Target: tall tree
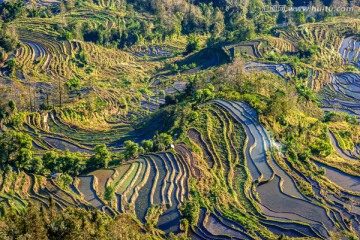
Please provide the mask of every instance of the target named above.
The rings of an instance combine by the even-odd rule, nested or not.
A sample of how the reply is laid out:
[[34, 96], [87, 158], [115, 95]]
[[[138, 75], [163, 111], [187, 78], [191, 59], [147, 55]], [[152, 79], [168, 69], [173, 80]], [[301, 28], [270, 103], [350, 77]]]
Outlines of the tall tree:
[[0, 162], [6, 164], [10, 164], [18, 167], [23, 168], [29, 164], [32, 158], [33, 151], [32, 139], [29, 135], [19, 132], [11, 130], [5, 132], [0, 135]]
[[107, 168], [108, 166], [108, 164], [111, 158], [111, 154], [108, 150], [105, 144], [103, 144], [95, 147], [94, 150], [95, 154], [91, 156], [87, 164], [88, 168], [92, 169], [103, 168]]

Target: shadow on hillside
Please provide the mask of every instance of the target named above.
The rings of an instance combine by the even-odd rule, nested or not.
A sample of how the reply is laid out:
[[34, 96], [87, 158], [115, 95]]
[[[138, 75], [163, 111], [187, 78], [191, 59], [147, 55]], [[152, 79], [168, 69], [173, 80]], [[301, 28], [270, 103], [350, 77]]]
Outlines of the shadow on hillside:
[[[219, 66], [223, 64], [229, 63], [231, 61], [230, 58], [221, 47], [212, 47], [210, 48], [206, 48], [187, 56], [186, 58], [180, 61], [176, 62], [180, 69], [183, 69], [190, 72], [191, 71], [202, 70], [210, 68], [210, 67]], [[190, 68], [191, 69], [186, 69], [186, 68]]]

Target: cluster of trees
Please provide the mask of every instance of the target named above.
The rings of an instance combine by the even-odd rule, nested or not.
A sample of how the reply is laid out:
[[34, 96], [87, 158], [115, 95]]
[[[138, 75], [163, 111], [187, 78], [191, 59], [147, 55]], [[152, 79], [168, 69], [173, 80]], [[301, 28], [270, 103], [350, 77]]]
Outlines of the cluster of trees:
[[[193, 36], [192, 34], [210, 34], [209, 43], [213, 44], [225, 41], [241, 41], [251, 39], [255, 33], [269, 33], [272, 27], [276, 26], [276, 17], [268, 13], [262, 12], [263, 2], [259, 1], [248, 3], [228, 5], [227, 3], [219, 4], [216, 2], [198, 2], [191, 4], [184, 0], [175, 2], [154, 0], [150, 1], [135, 0], [130, 1], [122, 1], [118, 8], [126, 12], [126, 17], [118, 17], [110, 28], [102, 25], [98, 25], [88, 21], [82, 23], [82, 24], [74, 22], [64, 27], [60, 27], [59, 30], [65, 38], [82, 38], [86, 41], [90, 41], [98, 44], [120, 48], [129, 47], [136, 44], [140, 44], [176, 38], [182, 34]], [[190, 53], [198, 48], [197, 38], [189, 37], [189, 41], [186, 53]], [[151, 14], [155, 17], [151, 20], [137, 17], [137, 12]]]
[[143, 20], [139, 20], [131, 18], [126, 21], [122, 19], [118, 19], [119, 25], [115, 28], [108, 28], [104, 26], [100, 25], [98, 26], [94, 25], [89, 22], [84, 23], [81, 28], [81, 33], [84, 40], [85, 41], [93, 42], [102, 45], [106, 46], [110, 46], [120, 48], [128, 47], [138, 43], [144, 42], [145, 36], [149, 40], [157, 36], [150, 36], [149, 31], [150, 25], [149, 27], [148, 21]]
[[49, 172], [58, 172], [67, 173], [72, 175], [76, 175], [82, 172], [85, 168], [83, 158], [81, 155], [67, 151], [61, 155], [54, 151], [50, 151], [44, 154], [41, 158], [34, 155], [32, 140], [30, 136], [21, 132], [11, 130], [5, 132], [0, 135], [0, 163], [5, 166], [8, 165], [31, 172], [39, 174], [45, 174]]
[[107, 167], [110, 160], [111, 156], [105, 145], [99, 145], [94, 148], [94, 154], [88, 159], [79, 153], [74, 153], [66, 151], [61, 154], [55, 151], [47, 151], [42, 157], [36, 156], [34, 154], [32, 139], [30, 136], [21, 132], [11, 130], [0, 134], [0, 163], [5, 166], [12, 166], [20, 169], [38, 174], [47, 174], [50, 172], [58, 172], [73, 175], [79, 175], [83, 170], [98, 168]]
[[[356, 12], [355, 7], [359, 7], [360, 5], [359, 1], [353, 0], [348, 1], [340, 0], [326, 1], [331, 3], [327, 4], [319, 0], [313, 0], [309, 2], [308, 7], [313, 8], [315, 11], [295, 11], [279, 12], [277, 19], [277, 23], [286, 23], [291, 26], [292, 24], [299, 25], [308, 22], [313, 23], [311, 22], [321, 21], [327, 18], [342, 15], [350, 15]], [[299, 6], [299, 3], [297, 1], [287, 0], [285, 3], [287, 7], [292, 7], [295, 5]], [[325, 7], [329, 7], [327, 11]], [[347, 7], [349, 11], [343, 11], [347, 9]], [[280, 4], [277, 1], [276, 4]], [[300, 6], [302, 6], [302, 2]]]
[[5, 1], [1, 4], [0, 5], [0, 11], [2, 18], [3, 21], [5, 22], [9, 22], [14, 20], [15, 19], [25, 15], [26, 10], [25, 7], [24, 1], [18, 0], [16, 1]]
[[17, 108], [16, 103], [12, 100], [10, 100], [10, 101], [2, 103], [0, 103], [0, 121], [5, 118], [17, 113]]
[[20, 168], [30, 170], [36, 163], [33, 162], [32, 140], [30, 136], [26, 134], [20, 132], [12, 131], [8, 131], [0, 134], [0, 163], [3, 165], [9, 165], [16, 166]]
[[83, 159], [80, 154], [72, 153], [68, 151], [66, 151], [62, 154], [60, 154], [54, 151], [48, 151], [43, 155], [41, 159], [39, 159], [40, 164], [38, 164], [39, 168], [42, 164], [42, 168], [38, 169], [36, 169], [35, 173], [45, 173], [46, 171], [55, 172], [66, 173], [72, 175], [77, 175], [81, 173], [85, 168], [84, 162]]
[[[271, 29], [276, 27], [276, 23], [281, 23], [285, 21], [301, 24], [307, 21], [315, 21], [322, 13], [306, 18], [305, 12], [282, 12], [274, 14], [262, 11], [267, 4], [259, 0], [250, 2], [234, 1], [230, 4], [226, 1], [197, 1], [192, 3], [182, 0], [176, 2], [155, 0], [148, 1], [138, 0], [119, 1], [117, 8], [126, 12], [126, 17], [118, 17], [111, 27], [95, 24], [89, 21], [73, 22], [64, 26], [55, 26], [62, 36], [68, 39], [77, 38], [107, 46], [122, 48], [154, 41], [162, 41], [177, 37], [181, 34], [190, 35], [186, 50], [187, 54], [198, 49], [198, 41], [193, 34], [210, 34], [208, 45], [226, 41], [243, 41], [251, 39], [258, 33], [271, 33]], [[73, 10], [77, 6], [88, 4], [81, 0], [73, 1], [62, 1], [58, 4], [44, 8], [40, 8], [35, 6], [26, 8], [22, 0], [10, 1], [0, 4], [0, 12], [5, 23], [20, 17], [50, 17], [55, 14]], [[138, 18], [136, 12], [153, 14], [154, 20]], [[292, 0], [288, 0], [286, 5], [293, 6]], [[321, 7], [320, 3], [316, 2], [315, 7]]]
[[2, 62], [6, 61], [8, 56], [6, 53], [11, 51], [14, 50], [19, 47], [19, 43], [17, 35], [14, 29], [9, 29], [7, 25], [8, 24], [3, 23], [1, 24], [0, 22], [0, 49], [1, 57], [0, 62]]
[[14, 1], [3, 1], [0, 5], [0, 12], [2, 21], [6, 22], [10, 22], [18, 18], [23, 17], [38, 17], [45, 18], [52, 17], [52, 16], [60, 11], [60, 5], [58, 4], [54, 4], [56, 5], [51, 4], [46, 7], [43, 7], [37, 6], [35, 2], [30, 3], [27, 7], [24, 1], [20, 0], [16, 0]]
[[32, 139], [29, 135], [19, 132], [11, 130], [0, 134], [0, 163], [6, 166], [7, 165], [38, 174], [47, 174], [50, 172], [54, 172], [65, 173], [74, 176], [78, 175], [82, 172], [102, 168], [107, 168], [111, 160], [117, 158], [121, 162], [145, 153], [163, 151], [168, 150], [173, 142], [172, 137], [166, 133], [156, 134], [152, 140], [143, 140], [140, 145], [130, 140], [124, 142], [124, 146], [125, 150], [123, 154], [112, 154], [107, 148], [105, 144], [95, 146], [93, 150], [94, 153], [89, 158], [80, 153], [73, 153], [69, 151], [65, 151], [60, 153], [56, 151], [48, 151], [40, 157], [34, 155]]
[[142, 228], [139, 223], [135, 221], [132, 217], [126, 214], [122, 214], [112, 218], [101, 212], [94, 210], [87, 210], [79, 208], [75, 209], [70, 208], [63, 211], [57, 211], [53, 200], [50, 198], [50, 210], [43, 207], [39, 208], [30, 204], [27, 208], [22, 211], [9, 210], [0, 204], [0, 235], [2, 239], [70, 239], [68, 240], [82, 239], [158, 239], [155, 235], [153, 236], [149, 233], [144, 233]]
[[162, 133], [160, 134], [156, 134], [153, 138], [152, 140], [143, 140], [140, 145], [130, 140], [124, 142], [124, 149], [125, 147], [124, 155], [125, 159], [129, 159], [145, 153], [154, 152], [164, 151], [170, 148], [170, 147], [173, 142], [172, 136], [166, 133]]
[[318, 46], [315, 44], [309, 44], [304, 41], [304, 40], [300, 40], [297, 45], [298, 51], [300, 58], [310, 58], [314, 56], [318, 50]]
[[53, 172], [57, 172], [69, 174], [73, 176], [79, 175], [82, 171], [88, 171], [101, 168], [107, 168], [111, 160], [115, 157], [121, 158], [121, 156], [116, 156], [111, 153], [107, 148], [105, 144], [94, 146], [93, 153], [90, 157], [84, 157], [84, 155], [80, 153], [74, 153], [67, 151], [60, 154], [54, 151], [49, 151], [44, 154], [41, 159], [41, 163], [43, 168], [36, 172], [39, 173], [43, 173], [48, 171]]
[[[294, 23], [299, 24], [323, 19], [334, 12], [320, 11], [307, 17], [303, 11], [273, 13], [263, 12], [264, 7], [272, 3], [259, 0], [253, 1], [210, 1], [197, 1], [190, 3], [184, 0], [180, 0], [175, 2], [166, 0], [153, 0], [149, 1], [139, 0], [123, 0], [116, 4], [117, 11], [122, 11], [126, 12], [126, 17], [119, 17], [111, 27], [94, 24], [90, 21], [74, 22], [65, 26], [56, 26], [63, 37], [70, 39], [79, 38], [106, 46], [121, 48], [143, 43], [175, 38], [182, 34], [188, 35], [195, 34], [210, 34], [209, 44], [227, 41], [243, 41], [251, 39], [258, 33], [270, 33], [277, 23]], [[56, 14], [74, 10], [76, 6], [81, 6], [96, 2], [81, 0], [71, 1], [73, 0], [61, 1], [57, 4], [46, 7], [38, 7], [34, 4], [25, 8], [23, 0], [9, 1], [0, 4], [0, 13], [4, 22], [8, 22], [20, 17], [51, 17]], [[197, 49], [196, 39], [191, 37], [187, 49], [188, 53]], [[155, 17], [151, 20], [137, 17], [137, 12], [151, 14]], [[333, 6], [356, 6], [352, 0], [349, 4], [342, 2], [334, 1]], [[316, 1], [310, 6], [322, 7], [322, 2]], [[293, 4], [291, 0], [287, 0], [286, 4], [291, 7]]]

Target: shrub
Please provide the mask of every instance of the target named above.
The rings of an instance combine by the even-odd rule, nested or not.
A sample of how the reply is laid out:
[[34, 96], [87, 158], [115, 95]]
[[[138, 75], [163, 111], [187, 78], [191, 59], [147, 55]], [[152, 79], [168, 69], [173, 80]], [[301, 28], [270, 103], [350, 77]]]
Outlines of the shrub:
[[298, 24], [302, 24], [306, 22], [305, 13], [304, 11], [295, 11], [294, 13], [293, 11], [294, 17], [294, 21]]
[[103, 144], [101, 145], [95, 146], [94, 149], [95, 154], [91, 156], [87, 163], [87, 168], [90, 169], [107, 168], [108, 166], [108, 164], [111, 158], [111, 154], [108, 150], [105, 144]]
[[145, 152], [151, 152], [153, 151], [154, 143], [153, 144], [152, 140], [144, 140], [141, 142], [143, 149], [144, 147]]
[[177, 64], [172, 63], [171, 65], [170, 63], [170, 70], [172, 73], [176, 73], [177, 72], [179, 68]]
[[349, 66], [347, 66], [345, 70], [348, 72], [358, 73], [359, 71], [355, 66], [351, 65]]
[[12, 164], [20, 168], [27, 168], [31, 161], [33, 152], [32, 139], [30, 136], [21, 132], [13, 131], [6, 131], [0, 135], [0, 163], [8, 165], [8, 164]]
[[170, 147], [170, 146], [173, 142], [173, 140], [171, 136], [165, 133], [161, 133], [160, 135], [155, 135], [154, 140], [154, 147], [155, 151], [164, 151]]
[[86, 64], [88, 63], [88, 53], [84, 51], [81, 51], [78, 55], [79, 60]]
[[308, 23], [312, 23], [316, 22], [316, 19], [313, 17], [308, 17], [307, 20]]
[[42, 174], [44, 170], [43, 162], [41, 158], [39, 157], [33, 157], [30, 163], [26, 168], [26, 170], [27, 170], [33, 173], [38, 174]]
[[110, 201], [114, 200], [116, 196], [115, 197], [116, 186], [115, 184], [111, 184], [108, 186], [106, 186], [104, 195], [104, 199], [108, 201]]
[[79, 79], [75, 77], [71, 79], [69, 79], [66, 83], [66, 87], [70, 90], [78, 90], [80, 88], [81, 84], [80, 79]]
[[310, 148], [314, 155], [320, 156], [321, 157], [325, 157], [329, 155], [333, 152], [333, 148], [331, 144], [328, 142], [318, 138], [310, 145]]
[[12, 58], [8, 60], [7, 63], [7, 67], [11, 73], [12, 72], [15, 71], [16, 65], [17, 67], [17, 62], [15, 58]]
[[139, 145], [136, 143], [130, 140], [128, 140], [124, 142], [124, 147], [125, 149], [124, 154], [127, 159], [137, 156], [139, 148]]
[[63, 174], [58, 178], [57, 182], [61, 188], [66, 189], [67, 189], [70, 184], [71, 184], [73, 180], [72, 177], [67, 174]]
[[206, 89], [200, 89], [195, 92], [195, 97], [196, 101], [201, 102], [202, 102], [212, 99], [214, 96], [213, 92], [209, 89], [208, 88]]
[[200, 210], [200, 206], [197, 202], [189, 200], [185, 202], [183, 206], [180, 207], [181, 214], [182, 214], [185, 219], [187, 219], [190, 225], [194, 225], [197, 224], [197, 221]]
[[65, 39], [70, 40], [74, 39], [74, 35], [70, 32], [68, 31], [63, 29], [60, 33], [60, 36]]
[[315, 44], [310, 44], [304, 41], [305, 40], [300, 40], [302, 41], [299, 41], [297, 47], [301, 58], [307, 58], [311, 57], [315, 55], [318, 49], [318, 46]]
[[186, 52], [187, 54], [191, 53], [200, 49], [200, 42], [198, 38], [193, 34], [192, 34], [188, 36], [186, 48]]

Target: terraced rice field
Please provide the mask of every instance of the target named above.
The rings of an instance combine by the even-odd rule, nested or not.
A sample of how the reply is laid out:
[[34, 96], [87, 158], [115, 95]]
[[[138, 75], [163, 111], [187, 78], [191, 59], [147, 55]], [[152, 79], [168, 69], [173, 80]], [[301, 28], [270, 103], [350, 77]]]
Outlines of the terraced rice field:
[[[283, 230], [284, 234], [294, 237], [305, 236], [328, 238], [331, 231], [337, 231], [336, 223], [340, 221], [342, 227], [347, 227], [339, 218], [340, 210], [334, 207], [324, 206], [318, 200], [310, 199], [302, 194], [299, 190], [292, 176], [283, 170], [269, 151], [273, 145], [272, 141], [263, 127], [259, 124], [256, 111], [244, 103], [219, 100], [212, 102], [228, 112], [237, 121], [243, 126], [247, 136], [246, 144], [244, 148], [244, 152], [247, 163], [247, 167], [251, 173], [253, 184], [256, 190], [256, 195], [251, 196], [257, 203], [267, 221], [261, 220], [268, 229], [275, 233]], [[355, 177], [351, 177], [327, 168], [326, 171], [326, 176], [339, 184], [343, 188], [354, 192], [358, 191], [357, 187], [360, 186]], [[293, 224], [287, 224], [289, 220]], [[196, 234], [200, 230], [195, 230]], [[308, 181], [306, 177], [304, 181]]]
[[337, 154], [343, 158], [350, 161], [354, 161], [359, 160], [358, 155], [357, 153], [353, 154], [351, 151], [347, 150], [343, 150], [340, 146], [338, 141], [334, 135], [330, 130], [328, 134], [329, 135], [331, 142]]
[[[181, 216], [178, 208], [183, 202], [188, 193], [187, 182], [190, 176], [190, 173], [187, 161], [177, 155], [170, 153], [160, 153], [141, 156], [139, 159], [130, 161], [113, 170], [98, 170], [90, 173], [86, 176], [79, 176], [80, 181], [77, 187], [86, 201], [96, 208], [100, 209], [104, 209], [105, 205], [103, 199], [105, 188], [111, 185], [116, 187], [116, 199], [111, 201], [105, 206], [113, 211], [134, 213], [141, 221], [145, 222], [148, 209], [153, 205], [161, 205], [164, 210], [163, 214], [160, 216], [158, 225], [160, 229], [167, 233], [172, 232], [176, 233], [180, 231], [180, 224]], [[96, 187], [94, 187], [94, 178], [96, 178]], [[95, 189], [98, 189], [98, 193]]]
[[78, 128], [67, 123], [59, 113], [53, 111], [42, 115], [28, 116], [26, 121], [22, 127], [23, 132], [27, 133], [34, 139], [33, 144], [35, 148], [43, 151], [45, 150], [56, 149], [64, 151], [68, 150], [71, 152], [80, 152], [88, 154], [93, 154], [93, 149], [96, 145], [105, 144], [109, 147], [111, 151], [116, 152], [122, 150], [124, 141], [130, 139], [136, 142], [140, 142], [145, 138], [151, 138], [154, 133], [157, 126], [156, 122], [144, 130], [140, 129], [135, 130], [130, 124], [125, 122], [111, 123], [106, 123], [108, 129], [101, 131], [94, 131]]
[[91, 172], [90, 176], [94, 176], [96, 179], [96, 188], [98, 192], [103, 194], [109, 178], [110, 178], [115, 174], [115, 170], [113, 169], [101, 169], [93, 172]]
[[[343, 218], [354, 219], [352, 226], [359, 230], [358, 218], [360, 205], [354, 193], [360, 192], [360, 183], [358, 177], [351, 176], [331, 167], [320, 165], [326, 169], [326, 177], [341, 188], [349, 192], [352, 205], [332, 194], [324, 195], [312, 179], [297, 172], [290, 174], [280, 165], [271, 152], [276, 143], [271, 139], [270, 135], [259, 122], [257, 112], [245, 103], [231, 101], [217, 100], [208, 105], [213, 106], [207, 116], [213, 118], [211, 131], [207, 133], [201, 132], [194, 127], [189, 129], [187, 134], [191, 143], [200, 147], [200, 155], [204, 158], [203, 163], [187, 146], [180, 144], [175, 147], [177, 154], [169, 153], [160, 153], [144, 155], [134, 160], [129, 161], [114, 169], [97, 170], [86, 175], [80, 176], [67, 191], [61, 189], [50, 178], [40, 188], [32, 176], [28, 177], [28, 197], [10, 197], [6, 194], [0, 195], [7, 204], [24, 205], [29, 198], [41, 205], [49, 206], [49, 195], [55, 200], [55, 206], [61, 210], [69, 206], [79, 206], [98, 209], [112, 216], [120, 212], [135, 214], [141, 222], [146, 222], [147, 211], [154, 205], [161, 205], [163, 212], [159, 219], [158, 227], [166, 233], [179, 233], [181, 216], [179, 209], [187, 198], [189, 191], [189, 178], [206, 181], [208, 172], [213, 172], [217, 181], [238, 194], [241, 201], [247, 202], [247, 208], [255, 208], [257, 212], [255, 216], [261, 226], [275, 234], [282, 233], [289, 237], [305, 237], [328, 238], [331, 232], [336, 232], [349, 227]], [[198, 224], [193, 229], [193, 239], [256, 239], [256, 234], [248, 231], [247, 227], [229, 217], [220, 203], [219, 209], [207, 210], [203, 207], [199, 214]], [[89, 141], [99, 141], [103, 138], [114, 139], [120, 136], [109, 132], [92, 138], [90, 133], [66, 124], [56, 115], [48, 115], [46, 123], [31, 117], [27, 122], [28, 131], [35, 136], [45, 136], [48, 144], [53, 144], [50, 139], [67, 139], [72, 144], [81, 142], [84, 149], [90, 146]], [[311, 198], [302, 194], [298, 187], [297, 178], [310, 182], [318, 193], [317, 198]], [[244, 180], [238, 181], [248, 170], [251, 187], [247, 190], [242, 185]], [[235, 140], [234, 126], [241, 128], [247, 139]], [[105, 200], [105, 193], [110, 186], [115, 186], [114, 199]], [[61, 130], [62, 135], [50, 133]], [[119, 125], [120, 132], [127, 125]], [[244, 147], [236, 146], [244, 140]], [[244, 162], [240, 164], [242, 158]]]
[[[351, 32], [353, 28], [357, 27], [356, 23], [353, 24], [348, 22], [335, 22], [328, 25], [328, 29], [325, 29], [321, 24], [317, 24], [309, 25], [305, 24], [293, 31], [289, 31], [279, 30], [279, 37], [293, 43], [303, 41], [310, 45], [316, 43], [321, 50], [317, 51], [316, 56], [322, 61], [324, 65], [332, 65], [334, 66], [342, 64], [342, 59], [337, 52], [342, 44], [343, 38], [342, 36], [345, 35], [348, 30]], [[343, 34], [339, 34], [341, 31]]]
[[260, 46], [262, 45], [262, 42], [260, 41], [252, 41], [248, 42], [245, 42], [237, 44], [230, 45], [224, 46], [227, 51], [229, 52], [231, 57], [234, 57], [238, 55], [244, 54], [252, 57], [259, 58], [263, 55], [261, 54], [260, 50]]
[[250, 72], [257, 71], [267, 71], [275, 74], [283, 78], [285, 78], [293, 74], [293, 70], [291, 68], [288, 64], [282, 64], [262, 63], [258, 62], [250, 61], [252, 62], [247, 62], [245, 66], [245, 69]]
[[353, 176], [343, 172], [335, 168], [319, 163], [315, 164], [319, 167], [325, 168], [326, 171], [325, 176], [330, 179], [330, 180], [344, 189], [349, 190], [353, 192], [360, 192], [360, 177], [358, 176]]
[[[15, 169], [0, 174], [0, 203], [7, 207], [24, 208], [30, 201], [47, 208], [54, 207], [61, 211], [69, 207], [80, 207], [99, 210], [111, 216], [121, 213], [133, 213], [143, 224], [149, 220], [148, 211], [159, 205], [162, 212], [156, 226], [166, 234], [183, 232], [180, 223], [183, 218], [180, 212], [181, 207], [189, 203], [196, 203], [198, 214], [190, 228], [192, 239], [275, 239], [282, 235], [289, 238], [313, 238], [328, 239], [350, 231], [360, 234], [360, 177], [343, 172], [336, 168], [317, 162], [307, 164], [316, 170], [325, 169], [325, 173], [318, 171], [305, 175], [295, 167], [292, 162], [274, 148], [282, 149], [282, 145], [275, 141], [260, 123], [258, 113], [246, 103], [226, 100], [214, 100], [209, 103], [199, 104], [193, 110], [199, 115], [192, 121], [187, 122], [171, 151], [141, 155], [116, 167], [97, 170], [74, 178], [70, 186], [60, 186], [61, 181], [23, 173]], [[266, 40], [245, 42], [214, 48], [209, 47], [195, 52], [182, 60], [177, 54], [181, 49], [169, 46], [136, 46], [123, 51], [81, 41], [61, 39], [55, 32], [36, 19], [22, 27], [22, 20], [16, 21], [21, 47], [12, 54], [19, 61], [15, 74], [23, 85], [34, 91], [37, 98], [33, 103], [38, 106], [48, 100], [48, 95], [53, 93], [53, 109], [27, 115], [21, 125], [8, 127], [29, 134], [33, 139], [33, 145], [39, 155], [51, 149], [84, 153], [87, 158], [98, 144], [104, 144], [113, 152], [123, 152], [123, 141], [130, 140], [138, 143], [145, 139], [151, 139], [156, 131], [161, 132], [160, 121], [155, 120], [141, 129], [137, 129], [135, 120], [127, 120], [130, 116], [134, 118], [156, 112], [165, 101], [165, 96], [160, 96], [160, 91], [164, 91], [166, 95], [174, 95], [185, 92], [187, 85], [186, 78], [182, 79], [181, 75], [194, 74], [212, 67], [211, 71], [240, 55], [253, 60], [246, 63], [245, 70], [249, 72], [269, 72], [290, 82], [296, 71], [288, 64], [255, 62], [255, 58], [262, 58], [273, 46], [281, 52], [296, 52], [296, 43], [302, 39], [308, 44], [318, 44], [319, 50], [315, 58], [329, 68], [335, 64], [353, 65], [359, 68], [360, 40], [356, 37], [341, 38], [332, 31], [327, 32], [319, 26], [302, 26], [295, 31], [279, 31], [279, 38], [271, 37]], [[341, 111], [360, 118], [360, 75], [356, 73], [332, 73], [314, 67], [310, 72], [308, 87], [316, 91], [327, 85], [323, 93], [323, 111]], [[79, 78], [83, 86], [78, 90], [68, 89], [66, 103], [76, 102], [89, 108], [85, 99], [105, 107], [90, 116], [77, 112], [76, 105], [62, 109], [62, 102], [56, 103], [57, 87], [72, 78]], [[88, 18], [113, 27], [113, 20], [119, 22], [121, 18], [117, 13], [115, 17], [84, 10], [64, 16], [68, 24], [76, 23], [73, 18]], [[173, 55], [179, 58], [173, 62], [183, 71], [171, 84], [166, 82], [167, 76], [150, 76]], [[334, 134], [329, 130], [329, 137], [338, 157], [354, 162], [360, 154], [360, 145], [351, 152], [342, 149]], [[6, 86], [14, 83], [5, 69], [0, 79]], [[102, 125], [95, 129], [86, 128], [85, 121], [90, 121], [96, 128], [98, 123]], [[98, 5], [111, 8], [116, 4], [99, 1]], [[147, 87], [154, 87], [154, 92], [144, 93]], [[81, 60], [81, 53], [87, 53], [87, 60]], [[41, 81], [30, 81], [36, 75]], [[35, 33], [29, 29], [41, 29]]]
[[360, 57], [359, 53], [360, 49], [360, 39], [356, 37], [352, 36], [348, 36], [350, 37], [345, 38], [342, 43], [339, 49], [339, 53], [340, 53], [343, 59], [345, 64], [353, 64], [359, 68], [360, 67], [359, 63], [360, 61]]
[[101, 208], [105, 205], [97, 195], [95, 190], [94, 187], [94, 177], [92, 176], [81, 176], [79, 177], [80, 181], [78, 187], [78, 188], [80, 192], [83, 196], [85, 200], [93, 206], [98, 209], [103, 209]]
[[151, 58], [163, 58], [170, 57], [172, 54], [171, 50], [176, 51], [176, 49], [166, 49], [160, 46], [149, 46], [147, 47], [139, 47], [135, 49], [134, 48], [133, 55], [140, 58], [148, 57]]
[[[62, 189], [56, 182], [51, 179], [47, 179], [44, 177], [40, 177], [23, 173], [12, 172], [9, 172], [1, 174], [0, 198], [0, 202], [3, 202], [8, 207], [12, 206], [19, 209], [25, 207], [30, 202], [38, 206], [43, 206], [48, 209], [52, 203], [54, 207], [59, 210], [63, 210], [69, 207], [79, 207], [88, 208], [92, 206], [82, 199], [80, 195], [74, 194], [74, 192], [69, 189]], [[14, 177], [14, 175], [17, 179], [15, 183], [10, 185], [2, 180], [10, 177]]]
[[339, 74], [334, 76], [331, 80], [330, 83], [330, 87], [333, 91], [337, 93], [339, 97], [347, 98], [353, 101], [360, 101], [360, 76], [359, 74], [349, 73], [342, 73], [344, 74]]
[[[326, 111], [336, 111], [346, 113], [354, 116], [360, 119], [360, 74], [355, 73], [346, 72], [348, 73], [330, 74], [330, 81], [328, 85], [328, 89], [324, 92], [325, 98], [323, 101], [324, 106], [322, 107]], [[359, 59], [358, 57], [360, 49], [359, 47], [360, 42], [353, 37], [345, 38], [342, 44], [339, 49], [339, 52], [344, 61], [344, 64], [358, 66]]]

